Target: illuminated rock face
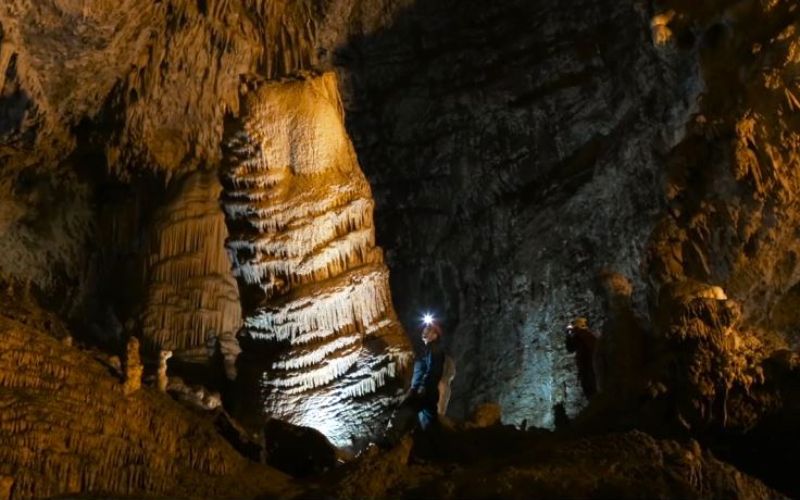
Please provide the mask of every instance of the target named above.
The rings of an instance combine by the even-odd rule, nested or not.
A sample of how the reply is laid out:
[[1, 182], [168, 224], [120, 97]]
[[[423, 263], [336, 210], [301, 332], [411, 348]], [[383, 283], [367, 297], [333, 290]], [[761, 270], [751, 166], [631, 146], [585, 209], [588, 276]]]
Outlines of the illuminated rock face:
[[221, 338], [225, 340], [233, 339], [241, 325], [241, 310], [237, 285], [231, 273], [231, 263], [223, 245], [228, 234], [219, 204], [220, 185], [215, 172], [198, 171], [189, 175], [179, 183], [172, 200], [157, 212], [153, 231], [154, 239], [148, 262], [148, 290], [142, 328], [146, 349], [157, 352], [161, 349], [173, 350], [178, 357], [193, 357], [206, 358], [213, 354], [213, 345]]
[[234, 272], [243, 290], [258, 297], [258, 305], [245, 311], [245, 329], [253, 338], [281, 345], [263, 381], [269, 390], [264, 402], [266, 412], [296, 424], [317, 428], [337, 444], [348, 444], [351, 438], [367, 435], [383, 423], [381, 417], [397, 394], [398, 384], [392, 384], [409, 359], [409, 345], [395, 317], [388, 286], [388, 272], [380, 249], [375, 246], [371, 193], [343, 124], [343, 114], [335, 76], [331, 73], [296, 80], [264, 83], [243, 98], [241, 117], [228, 130], [223, 171], [224, 205], [232, 233], [228, 245], [234, 260]]

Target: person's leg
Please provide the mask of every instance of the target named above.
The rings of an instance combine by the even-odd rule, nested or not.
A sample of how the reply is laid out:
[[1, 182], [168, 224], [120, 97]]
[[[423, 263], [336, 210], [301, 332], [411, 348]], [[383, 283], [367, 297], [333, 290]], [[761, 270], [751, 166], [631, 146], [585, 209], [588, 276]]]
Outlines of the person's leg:
[[432, 430], [437, 426], [438, 422], [438, 414], [437, 409], [435, 405], [426, 405], [418, 412], [418, 418], [421, 429], [426, 432]]
[[417, 433], [415, 440], [414, 455], [418, 458], [424, 460], [429, 460], [439, 455], [439, 446], [438, 439], [439, 429], [438, 412], [435, 404], [427, 404], [417, 414], [421, 432]]

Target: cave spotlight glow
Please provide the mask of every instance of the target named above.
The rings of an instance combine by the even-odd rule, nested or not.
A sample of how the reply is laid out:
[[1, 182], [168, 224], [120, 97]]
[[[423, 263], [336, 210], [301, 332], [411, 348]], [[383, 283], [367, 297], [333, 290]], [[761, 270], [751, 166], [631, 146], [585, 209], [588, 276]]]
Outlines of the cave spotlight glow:
[[431, 313], [427, 312], [423, 314], [422, 318], [422, 322], [426, 325], [430, 325], [434, 322], [435, 318], [434, 317]]

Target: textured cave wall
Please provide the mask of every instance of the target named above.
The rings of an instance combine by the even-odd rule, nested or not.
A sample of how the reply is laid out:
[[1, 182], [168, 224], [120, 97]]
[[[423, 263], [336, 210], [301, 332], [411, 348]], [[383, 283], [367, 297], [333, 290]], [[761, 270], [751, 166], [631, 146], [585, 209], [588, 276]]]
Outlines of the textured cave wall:
[[3, 134], [16, 135], [13, 143], [21, 147], [36, 142], [38, 154], [53, 159], [74, 141], [71, 128], [85, 117], [95, 118], [109, 102], [116, 121], [113, 137], [104, 145], [109, 164], [115, 168], [172, 170], [197, 167], [198, 163], [218, 160], [224, 114], [238, 107], [239, 75], [254, 73], [274, 78], [313, 66], [325, 50], [317, 46], [318, 41], [331, 49], [351, 34], [369, 32], [390, 21], [391, 14], [409, 1], [381, 0], [364, 4], [342, 0], [322, 3], [309, 0], [290, 2], [267, 0], [169, 0], [144, 4], [135, 1], [83, 0], [11, 0], [0, 5], [1, 73], [7, 75], [2, 96], [14, 105], [4, 109]]
[[[712, 3], [701, 6], [672, 1], [674, 30], [689, 25], [700, 37], [700, 61], [707, 90], [685, 138], [668, 156], [666, 194], [670, 206], [650, 238], [645, 269], [652, 288], [658, 338], [668, 341], [670, 356], [680, 358], [664, 378], [665, 399], [674, 399], [684, 426], [702, 432], [709, 429], [747, 431], [764, 422], [781, 422], [780, 413], [795, 415], [793, 385], [793, 354], [785, 348], [797, 348], [798, 308], [796, 289], [799, 281], [797, 217], [798, 166], [797, 75], [800, 68], [799, 47], [800, 12], [795, 2], [770, 2]], [[760, 456], [762, 474], [779, 465], [765, 443]], [[769, 430], [792, 435], [791, 428], [779, 423]], [[724, 296], [710, 298], [707, 293], [715, 285]]]
[[[123, 184], [148, 172], [167, 183], [204, 164], [217, 165], [225, 112], [237, 112], [241, 74], [258, 73], [271, 78], [316, 65], [336, 67], [347, 93], [348, 124], [376, 196], [378, 242], [386, 247], [402, 323], [414, 328], [420, 308], [430, 308], [443, 317], [449, 329], [447, 341], [459, 364], [453, 407], [460, 414], [482, 400], [500, 400], [510, 420], [550, 425], [553, 404], [564, 401], [572, 414], [581, 405], [571, 359], [562, 351], [561, 327], [574, 313], [588, 315], [599, 329], [603, 308], [595, 283], [597, 272], [606, 267], [632, 278], [640, 304], [643, 287], [638, 275], [640, 249], [661, 206], [658, 156], [675, 142], [699, 86], [688, 54], [653, 47], [649, 26], [653, 13], [645, 8], [596, 0], [567, 5], [507, 0], [487, 6], [442, 1], [298, 2], [167, 1], [140, 6], [134, 2], [13, 0], [0, 8], [7, 76], [3, 92], [15, 102], [3, 124], [11, 135], [3, 175], [10, 187], [32, 165], [46, 171], [61, 163], [77, 142], [95, 148], [102, 157], [100, 168]], [[7, 231], [16, 251], [39, 255], [53, 240], [49, 234], [32, 237], [30, 247], [18, 241], [19, 230]], [[144, 260], [150, 249], [135, 242], [127, 255]], [[89, 130], [83, 139], [72, 133], [77, 123]], [[54, 242], [75, 245], [79, 237], [68, 235]], [[145, 217], [138, 229], [150, 233], [152, 223]], [[49, 272], [51, 262], [40, 262], [34, 268]], [[110, 241], [101, 231], [89, 240]], [[69, 262], [73, 275], [80, 276], [81, 268]]]
[[[745, 323], [771, 348], [797, 343], [798, 318], [795, 297], [800, 275], [796, 200], [800, 182], [797, 171], [799, 142], [797, 113], [799, 109], [797, 76], [800, 65], [800, 14], [794, 2], [775, 1], [771, 2], [745, 2], [735, 6], [713, 5], [702, 8], [673, 2], [679, 19], [694, 21], [703, 31], [702, 70], [708, 88], [699, 111], [689, 126], [689, 135], [670, 156], [668, 194], [670, 210], [652, 239], [653, 254], [648, 271], [654, 283], [671, 283], [689, 279], [721, 285], [729, 296], [742, 304]], [[676, 249], [670, 258], [662, 248]]]
[[402, 374], [411, 357], [407, 339], [395, 316], [382, 251], [376, 246], [371, 189], [360, 169], [345, 127], [336, 74], [328, 73], [290, 80], [254, 83], [255, 89], [244, 95], [240, 117], [231, 120], [226, 137], [222, 176], [224, 191], [223, 204], [231, 231], [230, 247], [236, 276], [245, 297], [245, 332], [254, 339], [276, 345], [276, 355], [265, 361], [259, 383], [263, 388], [263, 413], [317, 429], [338, 445], [352, 444], [352, 440], [376, 433], [384, 424], [402, 386]]
[[[120, 380], [110, 373], [110, 369], [88, 355], [57, 340], [34, 324], [41, 316], [33, 309], [26, 316], [27, 325], [0, 315], [0, 427], [0, 479], [5, 489], [0, 491], [11, 498], [41, 498], [65, 495], [113, 497], [141, 497], [154, 494], [175, 498], [186, 498], [198, 495], [241, 498], [259, 495], [286, 495], [289, 491], [288, 477], [272, 469], [249, 462], [235, 451], [215, 430], [210, 422], [171, 401], [168, 397], [152, 388], [144, 388], [126, 397]], [[53, 331], [58, 323], [44, 322]]]
[[609, 316], [597, 278], [603, 271], [619, 272], [633, 281], [634, 299], [639, 315], [645, 315], [645, 283], [640, 270], [643, 249], [664, 205], [662, 178], [663, 158], [680, 137], [702, 87], [691, 45], [655, 46], [649, 25], [656, 12], [641, 4], [592, 0], [576, 2], [454, 2], [422, 0], [401, 14], [389, 29], [354, 40], [336, 55], [347, 90], [348, 125], [377, 199], [376, 222], [379, 243], [386, 249], [399, 316], [407, 326], [416, 325], [421, 311], [432, 310], [446, 322], [446, 341], [458, 364], [451, 409], [461, 416], [480, 401], [500, 401], [507, 421], [549, 426], [553, 423], [553, 406], [561, 402], [572, 415], [584, 404], [575, 378], [574, 363], [563, 347], [563, 328], [574, 315], [586, 315], [597, 331]]

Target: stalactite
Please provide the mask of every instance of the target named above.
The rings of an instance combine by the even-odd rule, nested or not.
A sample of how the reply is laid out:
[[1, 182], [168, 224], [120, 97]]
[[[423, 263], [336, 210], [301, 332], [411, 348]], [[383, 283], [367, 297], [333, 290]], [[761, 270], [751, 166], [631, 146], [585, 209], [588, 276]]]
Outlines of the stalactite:
[[260, 305], [245, 312], [245, 329], [253, 338], [285, 345], [262, 382], [270, 389], [264, 411], [297, 424], [314, 426], [337, 444], [347, 444], [351, 437], [364, 435], [377, 426], [397, 391], [397, 384], [389, 384], [409, 361], [409, 346], [393, 310], [382, 252], [375, 245], [370, 188], [358, 165], [343, 123], [342, 107], [333, 73], [277, 82], [261, 82], [254, 91], [243, 97], [241, 118], [228, 127], [224, 152], [223, 203], [232, 232], [228, 245], [234, 260], [234, 274], [244, 286], [257, 286], [264, 298]]

